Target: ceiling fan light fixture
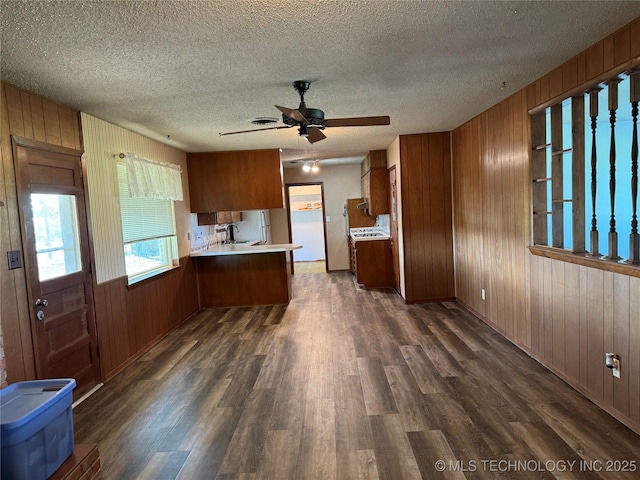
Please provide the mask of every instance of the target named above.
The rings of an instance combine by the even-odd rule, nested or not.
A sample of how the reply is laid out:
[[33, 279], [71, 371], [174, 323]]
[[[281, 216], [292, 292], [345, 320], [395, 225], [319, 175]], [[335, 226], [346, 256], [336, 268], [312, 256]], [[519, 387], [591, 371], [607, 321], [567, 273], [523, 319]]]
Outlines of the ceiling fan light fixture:
[[280, 119], [271, 117], [257, 117], [251, 122], [264, 128], [227, 132], [219, 132], [220, 136], [268, 130], [275, 130], [287, 128], [298, 127], [299, 136], [306, 138], [309, 143], [313, 144], [327, 138], [322, 131], [328, 127], [347, 127], [378, 126], [391, 125], [389, 116], [354, 117], [325, 119], [323, 110], [317, 108], [307, 107], [304, 97], [311, 83], [306, 80], [298, 80], [292, 84], [300, 96], [300, 103], [297, 109], [274, 105], [282, 114], [282, 125], [275, 125]]

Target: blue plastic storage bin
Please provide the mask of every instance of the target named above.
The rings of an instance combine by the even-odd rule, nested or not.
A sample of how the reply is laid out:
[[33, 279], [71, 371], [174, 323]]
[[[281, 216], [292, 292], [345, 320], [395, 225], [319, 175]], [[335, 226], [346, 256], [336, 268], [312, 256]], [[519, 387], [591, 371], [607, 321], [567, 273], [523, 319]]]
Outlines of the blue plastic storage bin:
[[73, 452], [74, 442], [72, 412], [72, 391], [76, 384], [75, 379], [54, 379], [18, 382], [0, 390], [0, 429], [1, 463], [0, 478], [5, 479], [25, 479], [44, 480], [50, 477]]

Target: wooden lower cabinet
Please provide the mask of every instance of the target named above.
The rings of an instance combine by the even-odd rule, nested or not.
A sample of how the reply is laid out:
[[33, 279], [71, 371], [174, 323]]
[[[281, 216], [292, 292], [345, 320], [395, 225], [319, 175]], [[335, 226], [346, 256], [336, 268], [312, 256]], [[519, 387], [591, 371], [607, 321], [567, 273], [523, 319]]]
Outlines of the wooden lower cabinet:
[[200, 308], [235, 306], [287, 304], [291, 297], [291, 277], [288, 262], [289, 252], [284, 252], [210, 256], [199, 257], [196, 259]]
[[356, 282], [367, 288], [375, 288], [392, 287], [393, 283], [392, 257], [390, 240], [369, 240], [355, 241], [351, 240], [352, 262], [352, 271], [356, 278]]

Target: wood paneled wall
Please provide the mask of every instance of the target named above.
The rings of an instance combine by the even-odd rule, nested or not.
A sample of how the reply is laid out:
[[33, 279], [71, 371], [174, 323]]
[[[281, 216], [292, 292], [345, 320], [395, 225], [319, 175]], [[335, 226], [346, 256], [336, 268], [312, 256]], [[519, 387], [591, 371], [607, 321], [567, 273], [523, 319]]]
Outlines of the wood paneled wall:
[[[11, 140], [11, 135], [16, 135], [60, 146], [82, 149], [82, 143], [78, 112], [56, 104], [46, 99], [5, 83], [1, 83], [0, 103], [1, 107], [1, 119], [0, 136], [2, 161], [0, 163], [0, 200], [3, 204], [0, 208], [0, 251], [4, 257], [9, 250], [22, 250], [20, 223]], [[0, 287], [2, 291], [2, 299], [0, 309], [8, 383], [36, 378], [36, 374], [26, 289], [25, 269], [8, 270], [6, 259], [0, 262]]]
[[[485, 318], [507, 336], [526, 347], [530, 347], [530, 328], [528, 276], [528, 252], [526, 248], [530, 243], [530, 222], [529, 129], [525, 95], [520, 92], [452, 132], [454, 211], [454, 227], [456, 234], [456, 295], [471, 309]], [[481, 300], [483, 288], [485, 292], [485, 300]]]
[[[195, 269], [190, 259], [186, 257], [181, 259], [181, 268], [127, 289], [127, 278], [122, 276], [102, 285], [94, 285], [94, 293], [103, 379], [109, 378], [143, 351], [198, 309], [197, 288]], [[46, 99], [2, 82], [1, 99], [1, 145], [2, 161], [0, 165], [0, 229], [1, 251], [22, 250], [19, 213], [10, 135], [17, 135], [53, 144], [79, 149], [83, 148], [81, 126], [78, 112], [55, 104]], [[2, 294], [0, 309], [8, 383], [36, 378], [36, 374], [27, 301], [25, 271], [21, 269], [8, 271], [6, 262], [0, 262], [0, 275]], [[178, 228], [185, 238], [189, 227], [188, 201], [182, 219], [175, 219], [187, 226]], [[100, 192], [107, 184], [104, 177], [99, 177], [89, 188]], [[93, 219], [93, 227], [101, 224], [101, 216]], [[185, 162], [185, 154], [176, 150], [182, 162]], [[182, 254], [189, 249], [188, 244], [180, 249]], [[171, 149], [159, 144], [158, 150]], [[94, 251], [99, 262], [102, 258]], [[88, 139], [95, 144], [93, 137]]]
[[[608, 410], [622, 414], [635, 424], [640, 426], [640, 298], [640, 278], [633, 277], [532, 255], [530, 259], [531, 271], [531, 324], [532, 340], [531, 351], [564, 378]], [[605, 352], [612, 352], [621, 356], [621, 378], [616, 380], [604, 364]]]
[[[636, 292], [640, 291], [637, 279], [550, 259], [533, 257], [526, 248], [531, 242], [531, 190], [529, 156], [531, 148], [528, 110], [602, 77], [612, 70], [618, 71], [640, 57], [640, 18], [593, 46], [517, 93], [452, 132], [453, 191], [457, 298], [519, 346], [542, 362], [619, 419], [639, 431], [640, 323]], [[617, 349], [622, 357], [623, 378], [614, 381], [604, 366], [604, 352]], [[481, 298], [481, 289], [486, 290], [486, 301]]]
[[111, 378], [199, 308], [196, 273], [194, 261], [188, 257], [180, 259], [180, 268], [172, 270], [160, 276], [127, 288], [127, 277], [122, 277], [96, 286], [94, 291], [102, 376], [105, 381]]
[[451, 174], [450, 133], [430, 133], [400, 136], [400, 170], [404, 263], [405, 285], [405, 301], [410, 302], [450, 299], [455, 297], [454, 282], [452, 213], [451, 198]]

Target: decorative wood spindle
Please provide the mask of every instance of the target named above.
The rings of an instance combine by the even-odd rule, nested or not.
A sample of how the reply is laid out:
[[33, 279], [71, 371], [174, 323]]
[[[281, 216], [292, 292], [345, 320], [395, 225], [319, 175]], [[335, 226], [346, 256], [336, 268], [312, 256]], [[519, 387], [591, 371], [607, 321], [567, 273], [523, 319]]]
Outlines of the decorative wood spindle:
[[572, 210], [572, 222], [573, 252], [581, 254], [586, 253], [585, 233], [586, 229], [585, 224], [586, 220], [585, 215], [585, 127], [585, 100], [584, 95], [571, 97], [571, 120], [572, 124], [571, 143], [571, 178], [572, 188], [571, 192]]
[[546, 113], [543, 111], [531, 117], [532, 139], [532, 173], [533, 223], [534, 245], [548, 245], [548, 216], [547, 193], [548, 183], [551, 179], [548, 174], [547, 167]]
[[598, 110], [598, 96], [602, 88], [596, 87], [588, 92], [590, 101], [589, 113], [591, 120], [592, 143], [591, 154], [591, 193], [592, 213], [590, 237], [590, 256], [602, 257], [602, 255], [599, 251], [599, 233], [597, 227], [596, 204], [597, 180], [597, 149], [596, 134]]
[[563, 190], [564, 181], [563, 178], [563, 115], [562, 104], [558, 104], [551, 107], [551, 175], [552, 179], [551, 183], [552, 205], [552, 246], [558, 248], [564, 248], [564, 213]]
[[611, 212], [610, 221], [610, 228], [608, 237], [609, 243], [608, 254], [605, 259], [616, 261], [620, 259], [618, 252], [618, 235], [616, 230], [615, 209], [616, 173], [616, 152], [615, 133], [616, 113], [618, 106], [618, 85], [621, 80], [617, 78], [607, 82], [608, 92], [608, 107], [610, 114], [611, 137], [610, 146], [610, 173], [609, 188]]
[[637, 207], [638, 179], [638, 131], [637, 127], [638, 119], [638, 108], [640, 100], [640, 69], [630, 73], [630, 99], [632, 107], [632, 122], [633, 126], [632, 133], [631, 162], [631, 182], [632, 204], [632, 215], [630, 239], [630, 255], [627, 263], [640, 264], [640, 236], [638, 232]]

